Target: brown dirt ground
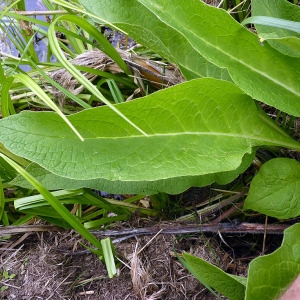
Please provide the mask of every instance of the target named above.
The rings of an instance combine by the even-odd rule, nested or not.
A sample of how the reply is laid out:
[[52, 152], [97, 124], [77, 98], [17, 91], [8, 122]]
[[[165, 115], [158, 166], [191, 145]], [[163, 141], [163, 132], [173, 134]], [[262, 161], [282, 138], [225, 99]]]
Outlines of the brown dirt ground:
[[[85, 248], [81, 246], [79, 242], [84, 242], [79, 235], [71, 231], [57, 232], [37, 233], [13, 236], [8, 242], [2, 244], [2, 254], [0, 262], [0, 269], [8, 271], [8, 275], [16, 274], [15, 278], [9, 279], [1, 278], [0, 286], [6, 286], [6, 290], [1, 292], [1, 299], [15, 300], [24, 299], [28, 300], [47, 299], [59, 300], [76, 299], [138, 300], [155, 299], [183, 300], [188, 299], [217, 299], [204, 288], [181, 264], [173, 253], [173, 245], [178, 253], [186, 251], [220, 266], [224, 269], [238, 275], [246, 275], [247, 265], [231, 258], [220, 246], [216, 238], [208, 236], [206, 243], [200, 235], [186, 236], [177, 240], [174, 235], [156, 235], [152, 241], [153, 236], [143, 236], [131, 238], [116, 244], [116, 250], [119, 258], [123, 262], [118, 269], [117, 276], [112, 279], [108, 278], [106, 268], [96, 255], [89, 252], [82, 253]], [[15, 242], [19, 245], [13, 250], [4, 250], [10, 247], [10, 242]], [[146, 245], [145, 249], [139, 251]]]

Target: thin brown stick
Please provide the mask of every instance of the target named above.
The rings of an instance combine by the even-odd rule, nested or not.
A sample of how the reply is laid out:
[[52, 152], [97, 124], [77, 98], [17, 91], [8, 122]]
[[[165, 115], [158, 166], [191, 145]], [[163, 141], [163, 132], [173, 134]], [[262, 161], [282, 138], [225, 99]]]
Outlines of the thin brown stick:
[[163, 229], [162, 229], [157, 233], [150, 239], [148, 243], [145, 243], [147, 244], [143, 246], [137, 253], [138, 256], [152, 241], [157, 237], [155, 236], [157, 236], [161, 233]]
[[20, 226], [4, 226], [0, 227], [0, 236], [15, 234], [31, 232], [53, 231], [63, 231], [64, 229], [60, 227], [51, 225], [22, 225]]
[[9, 249], [13, 249], [18, 245], [24, 241], [28, 236], [32, 234], [32, 232], [26, 232], [28, 233], [24, 233], [21, 237], [17, 239], [17, 241], [10, 243], [12, 244], [6, 245], [5, 245], [6, 247], [5, 248], [3, 247], [0, 248], [0, 251], [7, 251]]
[[235, 206], [233, 206], [221, 215], [212, 221], [212, 223], [219, 223], [230, 216], [231, 214], [237, 210], [242, 208], [244, 204], [244, 200], [243, 202], [240, 202], [233, 205]]
[[263, 241], [262, 250], [262, 254], [263, 256], [265, 252], [266, 238], [266, 234], [267, 234], [266, 230], [268, 222], [268, 216], [266, 216], [265, 219], [265, 227]]
[[198, 233], [205, 232], [203, 233], [215, 232], [235, 234], [247, 233], [262, 234], [266, 231], [267, 234], [282, 234], [284, 230], [288, 228], [291, 225], [279, 224], [273, 224], [265, 226], [265, 224], [245, 223], [236, 224], [234, 223], [221, 223], [217, 224], [213, 224], [193, 225], [185, 225], [169, 227], [159, 227], [141, 228], [135, 229], [113, 230], [104, 230], [106, 231], [94, 230], [90, 233], [101, 236], [124, 236], [129, 235], [133, 236], [144, 235], [151, 235], [156, 234], [160, 231], [160, 234], [175, 234], [182, 235], [180, 234]]
[[201, 213], [201, 217], [204, 217], [209, 215], [218, 211], [222, 208], [232, 203], [245, 195], [248, 192], [245, 190], [241, 192], [240, 193], [233, 196], [225, 200], [221, 201], [219, 205], [204, 213]]
[[244, 0], [230, 10], [228, 13], [230, 14], [230, 13], [234, 12], [235, 9], [244, 4], [245, 4], [246, 0]]

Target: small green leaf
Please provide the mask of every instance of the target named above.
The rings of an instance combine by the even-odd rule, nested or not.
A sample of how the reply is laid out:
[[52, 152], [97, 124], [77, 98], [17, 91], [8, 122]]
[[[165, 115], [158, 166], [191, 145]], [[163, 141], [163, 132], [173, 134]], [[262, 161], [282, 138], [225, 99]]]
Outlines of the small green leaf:
[[285, 158], [277, 158], [269, 161], [263, 165], [258, 173], [252, 181], [248, 195], [245, 201], [244, 209], [251, 209], [267, 215], [281, 219], [287, 219], [296, 217], [300, 215], [300, 163], [296, 160]]
[[240, 300], [244, 298], [245, 293], [245, 289], [244, 280], [238, 280], [225, 272], [219, 268], [209, 263], [202, 259], [184, 252], [183, 256], [186, 262], [192, 270], [195, 277], [201, 282], [213, 288], [225, 296], [232, 300]]
[[299, 238], [300, 232], [300, 224], [296, 224], [285, 230], [284, 237], [281, 247], [271, 254], [256, 258], [250, 264], [248, 274], [248, 278], [246, 290], [246, 300], [261, 299], [267, 300], [280, 299], [278, 298], [296, 278], [300, 273], [300, 242]]

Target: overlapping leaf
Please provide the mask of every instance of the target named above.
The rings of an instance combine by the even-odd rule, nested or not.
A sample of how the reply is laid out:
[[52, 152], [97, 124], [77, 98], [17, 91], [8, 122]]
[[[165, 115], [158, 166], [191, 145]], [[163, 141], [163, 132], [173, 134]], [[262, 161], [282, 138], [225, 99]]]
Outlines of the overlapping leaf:
[[[258, 34], [261, 38], [267, 40], [270, 45], [276, 49], [287, 55], [294, 56], [300, 58], [300, 34], [292, 31], [279, 28], [272, 27], [259, 25], [255, 24]], [[300, 7], [292, 4], [287, 1], [283, 0], [271, 1], [273, 0], [252, 0], [252, 16], [265, 16], [279, 18], [293, 21], [300, 22]]]
[[[147, 194], [149, 195], [164, 192], [170, 194], [178, 194], [192, 186], [202, 187], [216, 182], [222, 185], [232, 182], [236, 177], [247, 169], [254, 159], [255, 151], [253, 153], [245, 155], [240, 166], [235, 170], [211, 174], [196, 176], [170, 178], [161, 180], [149, 181], [112, 181], [101, 178], [86, 180], [73, 179], [64, 177], [54, 174], [34, 163], [30, 164], [25, 170], [32, 175], [49, 190], [62, 189], [72, 190], [84, 187], [105, 191], [114, 194]], [[21, 176], [19, 174], [11, 183], [15, 185], [30, 189], [33, 187]]]
[[[160, 16], [153, 13], [137, 1], [127, 1], [122, 0], [115, 1], [107, 0], [99, 1], [81, 0], [81, 2], [87, 10], [95, 14], [101, 18], [110, 22], [127, 33], [138, 42], [159, 54], [163, 57], [177, 64], [181, 69], [186, 79], [191, 79], [199, 77], [212, 77], [220, 79], [231, 80], [227, 70], [219, 68], [215, 64], [210, 62], [199, 54], [190, 43], [187, 38], [175, 29], [169, 26], [160, 20]], [[59, 3], [63, 2], [60, 0]]]
[[[181, 52], [181, 56], [176, 56], [175, 62], [181, 66], [189, 60], [195, 65], [199, 64], [195, 51], [212, 63], [219, 67], [228, 69], [233, 81], [243, 90], [252, 97], [293, 115], [300, 116], [300, 84], [298, 79], [300, 75], [300, 58], [292, 58], [280, 53], [268, 45], [261, 46], [257, 36], [241, 26], [223, 10], [211, 7], [198, 0], [192, 0], [185, 2], [178, 0], [142, 0], [129, 2], [125, 0], [113, 1], [80, 0], [84, 6], [89, 10], [97, 13], [105, 19], [116, 24], [125, 30], [131, 29], [129, 33], [135, 32], [134, 38], [155, 50], [154, 45], [158, 45], [171, 53]], [[191, 45], [193, 51], [187, 52], [180, 46], [182, 38], [187, 41], [186, 45]], [[144, 40], [145, 33], [148, 40]], [[146, 30], [150, 27], [151, 31]]]

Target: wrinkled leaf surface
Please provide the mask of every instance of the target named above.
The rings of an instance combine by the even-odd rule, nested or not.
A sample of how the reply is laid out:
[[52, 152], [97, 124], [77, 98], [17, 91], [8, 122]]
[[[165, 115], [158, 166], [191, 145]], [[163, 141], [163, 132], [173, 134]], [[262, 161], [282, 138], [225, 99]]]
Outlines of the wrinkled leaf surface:
[[[180, 177], [151, 181], [112, 181], [101, 178], [86, 180], [73, 179], [64, 177], [54, 174], [38, 165], [34, 163], [30, 164], [25, 170], [32, 175], [48, 189], [51, 190], [62, 189], [71, 190], [86, 187], [107, 192], [113, 194], [147, 194], [149, 195], [164, 192], [170, 194], [178, 194], [192, 186], [199, 187], [206, 186], [215, 182], [222, 185], [232, 182], [236, 177], [247, 169], [254, 159], [255, 151], [250, 154], [246, 154], [243, 158], [242, 163], [236, 170], [199, 176]], [[18, 175], [11, 183], [18, 186], [29, 189], [33, 188], [22, 176]]]
[[252, 152], [252, 148], [262, 145], [279, 145], [299, 150], [299, 144], [281, 131], [276, 126], [259, 117], [255, 102], [230, 82], [211, 79], [198, 79], [163, 90], [137, 100], [116, 105], [119, 110], [141, 128], [148, 136], [142, 134], [105, 106], [86, 110], [68, 117], [71, 122], [84, 138], [82, 143], [55, 113], [25, 111], [19, 114], [0, 120], [1, 141], [11, 152], [35, 162], [55, 174], [65, 177], [84, 180], [100, 178], [115, 181], [129, 181], [144, 182], [180, 177], [198, 176], [236, 170], [240, 165], [245, 154]]

